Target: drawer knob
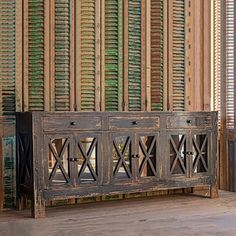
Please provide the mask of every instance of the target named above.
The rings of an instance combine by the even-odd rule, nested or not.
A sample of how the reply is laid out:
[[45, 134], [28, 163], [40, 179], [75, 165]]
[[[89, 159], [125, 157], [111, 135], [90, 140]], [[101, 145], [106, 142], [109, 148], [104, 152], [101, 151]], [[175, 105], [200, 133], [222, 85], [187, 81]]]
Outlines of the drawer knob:
[[190, 119], [186, 120], [187, 125], [188, 124], [192, 124], [192, 120], [188, 120]]
[[139, 158], [139, 154], [134, 154], [130, 157], [135, 158]]
[[77, 124], [75, 123], [77, 122], [73, 121], [69, 123], [71, 124], [69, 125], [75, 126]]
[[137, 125], [139, 123], [136, 121], [132, 121], [133, 126], [134, 125]]
[[77, 162], [78, 160], [78, 158], [74, 158], [72, 157], [67, 159], [72, 162]]

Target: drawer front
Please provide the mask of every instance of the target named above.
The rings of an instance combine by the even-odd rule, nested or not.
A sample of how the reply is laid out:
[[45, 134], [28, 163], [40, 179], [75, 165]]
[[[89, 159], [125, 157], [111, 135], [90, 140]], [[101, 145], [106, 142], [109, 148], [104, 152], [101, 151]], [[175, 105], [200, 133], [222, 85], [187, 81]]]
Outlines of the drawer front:
[[102, 126], [102, 122], [101, 117], [83, 116], [55, 116], [53, 117], [44, 117], [43, 123], [43, 127], [45, 131], [60, 131], [65, 130], [69, 131], [78, 130], [84, 131], [91, 130], [97, 131], [101, 130]]
[[212, 125], [212, 121], [211, 116], [168, 116], [167, 119], [167, 127], [168, 129], [179, 128], [188, 128], [193, 127], [198, 128], [211, 127]]
[[159, 129], [160, 125], [160, 118], [158, 117], [138, 117], [132, 116], [134, 117], [110, 117], [109, 120], [109, 130], [134, 129]]

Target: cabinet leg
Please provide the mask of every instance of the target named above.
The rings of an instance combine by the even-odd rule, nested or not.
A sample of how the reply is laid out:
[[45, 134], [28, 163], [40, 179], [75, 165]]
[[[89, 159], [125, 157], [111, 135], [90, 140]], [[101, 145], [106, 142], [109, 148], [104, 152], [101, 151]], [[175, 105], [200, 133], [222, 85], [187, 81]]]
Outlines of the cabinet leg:
[[217, 184], [212, 184], [210, 187], [210, 198], [214, 199], [212, 198], [218, 198], [219, 197], [218, 188]]
[[38, 201], [40, 200], [35, 200], [35, 199], [31, 201], [31, 214], [33, 218], [44, 218], [45, 216], [45, 201], [42, 200]]

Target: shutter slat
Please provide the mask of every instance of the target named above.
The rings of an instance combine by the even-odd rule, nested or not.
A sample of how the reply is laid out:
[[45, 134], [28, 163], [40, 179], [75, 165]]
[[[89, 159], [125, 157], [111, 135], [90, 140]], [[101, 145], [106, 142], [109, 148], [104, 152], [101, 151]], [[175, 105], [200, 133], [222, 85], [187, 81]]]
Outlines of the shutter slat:
[[128, 94], [129, 100], [128, 104], [129, 108], [129, 111], [137, 111], [141, 110], [141, 67], [142, 69], [141, 62], [141, 13], [142, 7], [141, 0], [129, 0], [128, 3], [128, 58], [129, 62], [128, 67]]
[[29, 0], [28, 11], [28, 52], [29, 68], [28, 72], [29, 80], [28, 84], [29, 96], [28, 101], [29, 99], [29, 110], [44, 110], [44, 0]]
[[10, 0], [8, 1], [0, 1], [0, 48], [0, 72], [1, 92], [2, 96], [1, 101], [1, 114], [6, 115], [12, 115], [15, 110], [15, 90], [16, 68], [16, 4], [15, 0]]
[[173, 64], [172, 68], [173, 72], [172, 85], [173, 91], [173, 110], [176, 111], [183, 111], [185, 108], [185, 1], [183, 0], [173, 0], [173, 55]]
[[70, 45], [70, 0], [56, 0], [55, 3], [55, 61], [55, 111], [70, 111]]
[[155, 111], [159, 111], [163, 110], [163, 0], [158, 1], [154, 0], [152, 0], [151, 3], [151, 109]]
[[120, 102], [122, 97], [122, 87], [121, 83], [122, 79], [122, 0], [106, 0], [105, 3], [105, 111], [118, 111], [120, 106]]
[[80, 100], [81, 106], [81, 110], [95, 111], [95, 92], [96, 66], [96, 35], [95, 30], [96, 24], [95, 14], [96, 10], [96, 0], [82, 0], [80, 3], [81, 8], [80, 9], [80, 16], [80, 25], [78, 26], [80, 30], [80, 38], [79, 38], [81, 45], [81, 58], [79, 58], [80, 62], [81, 71], [80, 72], [80, 77], [81, 81], [79, 81], [80, 85], [81, 101]]

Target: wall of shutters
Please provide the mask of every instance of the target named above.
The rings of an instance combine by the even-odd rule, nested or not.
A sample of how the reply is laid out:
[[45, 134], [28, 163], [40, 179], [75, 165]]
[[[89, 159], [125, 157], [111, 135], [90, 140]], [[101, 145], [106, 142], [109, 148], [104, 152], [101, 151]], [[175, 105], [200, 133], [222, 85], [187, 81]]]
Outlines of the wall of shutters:
[[[38, 0], [10, 0], [8, 1], [0, 1], [0, 90], [2, 94], [1, 111], [3, 129], [0, 135], [2, 140], [2, 150], [7, 150], [5, 141], [14, 142], [14, 111], [38, 110], [43, 111], [130, 111], [170, 110], [181, 111], [186, 109], [187, 73], [190, 69], [187, 47], [191, 46], [190, 40], [189, 22], [194, 22], [195, 16], [188, 13], [191, 3], [199, 0]], [[0, 168], [5, 163], [10, 163], [14, 163], [14, 151], [10, 152], [4, 151], [7, 159], [7, 153], [12, 153], [11, 162], [0, 162]], [[3, 182], [3, 178], [0, 174], [0, 187]], [[3, 200], [0, 192], [0, 207]], [[11, 168], [14, 177], [14, 168], [12, 164]]]

